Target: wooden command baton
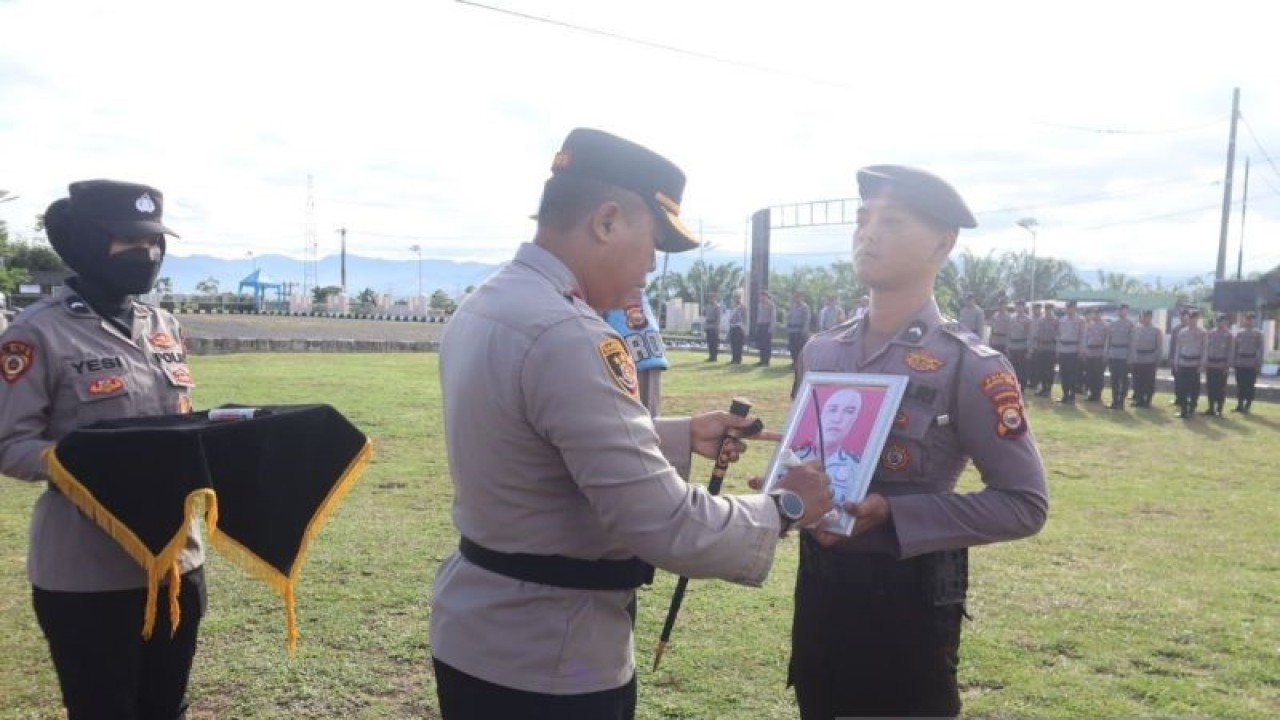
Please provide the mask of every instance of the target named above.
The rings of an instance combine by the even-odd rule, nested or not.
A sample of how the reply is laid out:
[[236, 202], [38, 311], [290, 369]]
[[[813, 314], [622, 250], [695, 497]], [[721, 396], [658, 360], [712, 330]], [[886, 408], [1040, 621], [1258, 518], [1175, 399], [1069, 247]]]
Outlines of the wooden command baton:
[[[653, 671], [657, 670], [673, 629], [689, 581], [689, 577], [679, 576], [655, 653]], [[710, 495], [718, 495], [730, 462], [729, 458], [736, 439], [727, 432], [722, 438], [714, 468], [707, 488]], [[732, 401], [729, 413], [738, 417], [747, 417], [752, 405], [744, 399], [736, 398]]]

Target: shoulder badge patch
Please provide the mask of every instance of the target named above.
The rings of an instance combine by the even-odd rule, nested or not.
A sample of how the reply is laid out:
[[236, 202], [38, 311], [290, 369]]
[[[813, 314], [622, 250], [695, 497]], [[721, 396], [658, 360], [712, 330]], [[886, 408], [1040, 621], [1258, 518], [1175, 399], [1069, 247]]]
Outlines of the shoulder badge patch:
[[619, 338], [610, 337], [598, 344], [598, 351], [604, 362], [611, 378], [622, 391], [635, 398], [639, 398], [639, 389], [638, 376], [634, 361], [627, 348]]
[[125, 382], [123, 378], [119, 376], [111, 376], [93, 380], [88, 386], [88, 394], [96, 396], [101, 396], [114, 394], [119, 392], [125, 388]]
[[998, 437], [1009, 439], [1024, 436], [1028, 427], [1023, 406], [1020, 386], [1014, 374], [1007, 371], [997, 371], [984, 376], [981, 381], [981, 390], [991, 401], [996, 411], [997, 417], [996, 432]]
[[19, 341], [7, 341], [0, 348], [0, 374], [6, 383], [12, 384], [18, 381], [30, 368], [35, 356], [35, 348], [30, 344]]
[[882, 466], [886, 469], [892, 471], [898, 471], [906, 468], [910, 461], [910, 455], [906, 446], [898, 442], [891, 442], [886, 447], [882, 455]]
[[910, 368], [919, 372], [935, 372], [941, 369], [945, 364], [943, 360], [935, 355], [926, 351], [920, 350], [907, 353], [905, 357], [905, 362]]

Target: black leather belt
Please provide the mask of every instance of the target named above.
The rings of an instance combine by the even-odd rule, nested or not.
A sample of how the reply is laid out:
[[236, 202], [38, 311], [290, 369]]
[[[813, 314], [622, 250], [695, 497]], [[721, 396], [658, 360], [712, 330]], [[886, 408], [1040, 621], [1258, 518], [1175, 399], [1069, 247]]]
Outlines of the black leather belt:
[[1114, 349], [1126, 349], [1130, 346], [1126, 345], [1128, 344], [1124, 345], [1113, 344], [1111, 347]]
[[459, 543], [460, 553], [470, 562], [489, 571], [519, 580], [559, 587], [589, 590], [629, 590], [652, 583], [654, 576], [653, 566], [637, 558], [622, 560], [586, 560], [556, 555], [540, 555], [521, 553], [505, 553], [488, 549], [462, 536]]

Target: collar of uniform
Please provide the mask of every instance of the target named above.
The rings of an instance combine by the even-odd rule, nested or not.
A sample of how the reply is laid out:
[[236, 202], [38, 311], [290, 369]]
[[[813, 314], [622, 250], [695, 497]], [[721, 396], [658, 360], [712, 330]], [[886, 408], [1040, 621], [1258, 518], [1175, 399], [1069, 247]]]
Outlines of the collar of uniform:
[[558, 295], [582, 298], [577, 280], [573, 273], [560, 259], [550, 252], [534, 243], [524, 243], [518, 248], [514, 262], [525, 265], [542, 275], [550, 281]]
[[935, 328], [943, 324], [944, 320], [934, 298], [930, 297], [926, 304], [917, 312], [904, 328], [890, 343], [911, 346], [920, 346], [925, 344], [925, 340]]
[[64, 285], [56, 291], [54, 297], [66, 313], [75, 317], [88, 318], [97, 318], [96, 314], [84, 299], [73, 289]]

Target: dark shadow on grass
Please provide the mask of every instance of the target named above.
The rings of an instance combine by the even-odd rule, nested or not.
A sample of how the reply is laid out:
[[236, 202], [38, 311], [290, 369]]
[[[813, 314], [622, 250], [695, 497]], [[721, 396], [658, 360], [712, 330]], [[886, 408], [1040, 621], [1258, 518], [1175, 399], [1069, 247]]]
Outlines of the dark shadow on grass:
[[1261, 417], [1251, 413], [1246, 414], [1238, 414], [1238, 418], [1251, 425], [1258, 425], [1273, 430], [1280, 430], [1280, 424], [1274, 420], [1265, 417]]
[[1218, 418], [1201, 416], [1197, 414], [1185, 419], [1176, 419], [1184, 424], [1189, 431], [1207, 438], [1211, 440], [1219, 440], [1225, 438], [1226, 434], [1220, 427], [1221, 422]]

